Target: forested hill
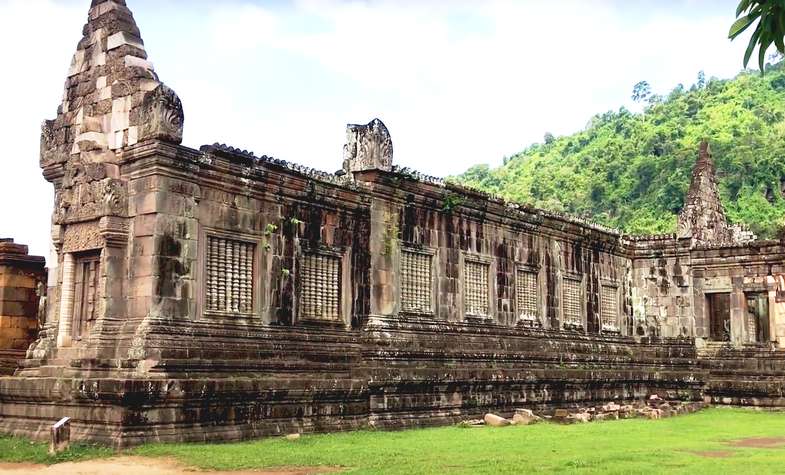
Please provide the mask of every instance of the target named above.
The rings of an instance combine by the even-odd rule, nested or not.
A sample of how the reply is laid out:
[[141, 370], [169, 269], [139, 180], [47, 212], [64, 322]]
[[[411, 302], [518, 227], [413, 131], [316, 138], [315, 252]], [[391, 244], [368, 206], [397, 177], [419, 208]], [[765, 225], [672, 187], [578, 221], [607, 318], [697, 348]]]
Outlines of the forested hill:
[[501, 195], [509, 199], [547, 209], [567, 212], [636, 234], [675, 232], [679, 212], [690, 181], [692, 167], [696, 160], [701, 139], [709, 140], [718, 172], [721, 194], [729, 219], [735, 223], [745, 223], [761, 237], [774, 237], [785, 221], [785, 69], [781, 61], [762, 76], [757, 72], [745, 72], [730, 80], [700, 80], [688, 89], [680, 85], [666, 97], [648, 95], [648, 89], [636, 87], [636, 92], [647, 105], [643, 113], [632, 113], [624, 108], [594, 116], [583, 131], [563, 137], [546, 136], [544, 144], [535, 144], [505, 160], [505, 164], [494, 170], [483, 164], [475, 166], [454, 179], [464, 184]]

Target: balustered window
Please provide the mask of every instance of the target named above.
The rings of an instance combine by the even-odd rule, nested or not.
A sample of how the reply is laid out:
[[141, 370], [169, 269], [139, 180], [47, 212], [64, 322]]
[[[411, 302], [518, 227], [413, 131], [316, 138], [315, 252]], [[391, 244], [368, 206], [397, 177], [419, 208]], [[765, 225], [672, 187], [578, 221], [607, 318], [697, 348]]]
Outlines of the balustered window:
[[583, 327], [582, 316], [583, 301], [581, 297], [582, 293], [582, 280], [578, 278], [564, 277], [563, 280], [562, 299], [564, 326], [570, 328]]
[[464, 296], [466, 315], [469, 316], [487, 318], [490, 312], [489, 303], [489, 272], [490, 264], [467, 259], [464, 264]]
[[537, 273], [530, 270], [518, 269], [516, 277], [516, 300], [518, 317], [525, 320], [538, 320], [538, 288]]
[[601, 287], [601, 327], [602, 331], [613, 332], [619, 332], [618, 313], [617, 287], [613, 285], [609, 285], [603, 284]]
[[426, 313], [433, 313], [432, 281], [432, 255], [422, 252], [410, 250], [401, 250], [401, 308], [403, 312]]
[[253, 287], [255, 243], [211, 235], [207, 235], [207, 244], [205, 262], [205, 281], [206, 285], [205, 300], [205, 310], [209, 312], [216, 312], [242, 314], [252, 314], [254, 307]]
[[299, 272], [300, 286], [300, 307], [299, 316], [304, 319], [333, 321], [338, 321], [341, 317], [341, 258], [334, 255], [311, 253], [301, 255]]

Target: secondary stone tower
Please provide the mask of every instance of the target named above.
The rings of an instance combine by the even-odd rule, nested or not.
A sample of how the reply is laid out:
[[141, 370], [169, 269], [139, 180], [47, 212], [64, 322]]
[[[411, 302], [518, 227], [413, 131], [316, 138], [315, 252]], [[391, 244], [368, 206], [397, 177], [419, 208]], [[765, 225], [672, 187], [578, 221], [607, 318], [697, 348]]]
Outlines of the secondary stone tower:
[[700, 146], [699, 157], [694, 167], [691, 184], [685, 200], [685, 206], [679, 216], [678, 229], [678, 238], [691, 239], [692, 244], [732, 244], [734, 240], [733, 229], [728, 223], [720, 198], [716, 178], [716, 171], [708, 142], [704, 140]]

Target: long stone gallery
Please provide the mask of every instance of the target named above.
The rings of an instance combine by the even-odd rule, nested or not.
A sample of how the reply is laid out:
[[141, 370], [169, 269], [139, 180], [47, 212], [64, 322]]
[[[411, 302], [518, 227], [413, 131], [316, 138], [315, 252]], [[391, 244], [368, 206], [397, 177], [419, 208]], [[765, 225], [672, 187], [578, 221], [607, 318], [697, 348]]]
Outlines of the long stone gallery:
[[181, 145], [185, 114], [180, 99], [154, 73], [134, 18], [123, 0], [93, 0], [55, 118], [42, 124], [40, 166], [55, 191], [51, 235], [54, 251], [44, 283], [43, 260], [27, 256], [23, 245], [0, 244], [0, 353], [19, 363], [13, 375], [0, 378], [0, 432], [44, 438], [55, 421], [70, 416], [73, 438], [121, 446], [157, 441], [231, 440], [296, 432], [425, 426], [451, 423], [488, 412], [511, 413], [519, 408], [541, 409], [640, 399], [656, 394], [665, 399], [739, 405], [784, 406], [785, 341], [785, 249], [780, 241], [764, 241], [728, 224], [719, 198], [710, 147], [702, 144], [676, 235], [632, 236], [575, 218], [508, 202], [394, 165], [391, 135], [380, 120], [348, 126], [341, 170], [330, 174], [219, 144], [193, 149]]

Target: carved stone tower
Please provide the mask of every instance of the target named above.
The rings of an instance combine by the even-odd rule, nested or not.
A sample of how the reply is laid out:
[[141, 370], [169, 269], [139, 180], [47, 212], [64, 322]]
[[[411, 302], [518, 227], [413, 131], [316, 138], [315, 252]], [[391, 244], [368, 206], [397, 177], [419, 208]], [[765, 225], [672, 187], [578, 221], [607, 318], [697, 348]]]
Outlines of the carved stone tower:
[[700, 146], [700, 154], [693, 171], [691, 184], [685, 200], [685, 205], [679, 216], [678, 229], [678, 238], [691, 239], [693, 244], [730, 244], [734, 241], [732, 228], [728, 223], [719, 195], [715, 173], [715, 166], [713, 162], [708, 142], [703, 141]]
[[389, 131], [382, 121], [377, 118], [365, 125], [359, 125], [351, 124], [347, 125], [347, 142], [344, 148], [344, 169], [349, 173], [370, 170], [392, 171], [393, 147]]
[[129, 215], [128, 180], [121, 171], [123, 149], [153, 138], [179, 145], [182, 139], [183, 113], [179, 97], [159, 80], [147, 58], [140, 32], [124, 0], [92, 0], [87, 23], [68, 72], [63, 98], [55, 119], [45, 121], [42, 127], [40, 164], [45, 178], [55, 186], [52, 238], [58, 261], [52, 263], [49, 286], [51, 296], [45, 329], [34, 353], [41, 358], [51, 346], [68, 347], [75, 341], [88, 337], [90, 328], [102, 326], [106, 316], [123, 314], [124, 296], [121, 281], [128, 243]]

